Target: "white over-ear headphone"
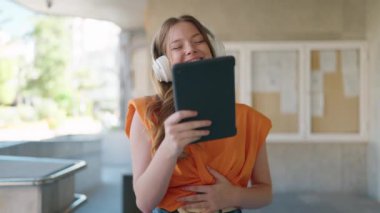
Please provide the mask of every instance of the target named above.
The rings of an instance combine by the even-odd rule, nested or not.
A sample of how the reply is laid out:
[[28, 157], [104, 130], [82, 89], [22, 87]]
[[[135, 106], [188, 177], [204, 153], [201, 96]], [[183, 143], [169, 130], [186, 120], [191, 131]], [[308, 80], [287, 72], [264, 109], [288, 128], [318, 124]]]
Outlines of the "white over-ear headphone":
[[[154, 43], [153, 41], [152, 50], [152, 55], [153, 62], [152, 66], [155, 76], [159, 82], [171, 82], [172, 80], [172, 72], [170, 67], [170, 63], [168, 58], [165, 54], [161, 56], [156, 59], [153, 58], [154, 56]], [[218, 57], [226, 55], [224, 46], [222, 42], [218, 40], [210, 33], [208, 33], [208, 38], [211, 44], [211, 48], [212, 48], [214, 53], [214, 57]]]

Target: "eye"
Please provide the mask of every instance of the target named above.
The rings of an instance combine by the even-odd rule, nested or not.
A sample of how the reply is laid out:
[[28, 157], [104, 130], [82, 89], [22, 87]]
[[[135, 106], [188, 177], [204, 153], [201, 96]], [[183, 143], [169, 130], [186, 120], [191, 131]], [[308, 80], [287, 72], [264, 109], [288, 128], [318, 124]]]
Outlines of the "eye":
[[182, 47], [182, 45], [175, 45], [171, 47], [171, 50], [180, 50]]
[[203, 43], [206, 41], [203, 39], [197, 39], [199, 40], [195, 40], [194, 43], [199, 44]]

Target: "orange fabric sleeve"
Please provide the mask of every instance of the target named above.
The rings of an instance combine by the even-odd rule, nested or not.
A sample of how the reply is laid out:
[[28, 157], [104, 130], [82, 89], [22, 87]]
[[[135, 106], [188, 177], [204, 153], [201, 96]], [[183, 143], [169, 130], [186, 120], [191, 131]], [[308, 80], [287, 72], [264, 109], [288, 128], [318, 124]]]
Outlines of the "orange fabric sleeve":
[[137, 111], [137, 114], [140, 118], [144, 125], [146, 129], [150, 129], [149, 126], [148, 122], [146, 118], [146, 114], [147, 108], [148, 103], [152, 100], [152, 97], [145, 97], [141, 98], [135, 99], [129, 101], [128, 104], [128, 109], [126, 115], [125, 132], [129, 139], [130, 135], [130, 133], [133, 117], [136, 113]]

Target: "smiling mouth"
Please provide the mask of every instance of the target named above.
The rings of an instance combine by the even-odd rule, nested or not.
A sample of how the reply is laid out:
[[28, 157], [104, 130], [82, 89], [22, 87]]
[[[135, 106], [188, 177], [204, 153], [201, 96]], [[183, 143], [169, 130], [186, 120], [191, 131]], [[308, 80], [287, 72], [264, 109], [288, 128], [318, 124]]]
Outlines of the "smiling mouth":
[[188, 60], [187, 62], [192, 62], [199, 61], [205, 59], [202, 57], [198, 58], [196, 58]]

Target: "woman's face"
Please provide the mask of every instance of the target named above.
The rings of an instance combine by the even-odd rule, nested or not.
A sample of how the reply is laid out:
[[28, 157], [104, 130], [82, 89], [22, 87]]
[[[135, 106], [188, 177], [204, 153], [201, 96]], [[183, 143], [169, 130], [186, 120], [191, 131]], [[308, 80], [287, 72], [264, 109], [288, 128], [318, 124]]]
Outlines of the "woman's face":
[[171, 27], [166, 38], [166, 55], [169, 59], [170, 64], [173, 65], [179, 63], [188, 62], [206, 59], [212, 58], [212, 54], [208, 45], [202, 35], [196, 27], [192, 23], [186, 22], [180, 22]]

